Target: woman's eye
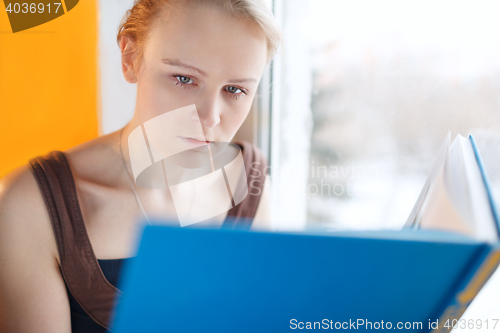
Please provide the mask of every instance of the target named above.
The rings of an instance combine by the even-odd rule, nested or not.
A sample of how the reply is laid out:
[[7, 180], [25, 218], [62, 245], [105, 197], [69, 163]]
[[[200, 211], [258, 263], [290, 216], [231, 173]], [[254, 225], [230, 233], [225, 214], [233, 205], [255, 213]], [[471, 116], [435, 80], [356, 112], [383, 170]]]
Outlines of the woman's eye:
[[191, 79], [191, 78], [183, 76], [178, 75], [176, 76], [175, 76], [178, 81], [183, 84], [191, 84], [195, 82]]
[[232, 86], [229, 87], [228, 86], [226, 90], [230, 92], [230, 93], [237, 94], [243, 91], [239, 88]]

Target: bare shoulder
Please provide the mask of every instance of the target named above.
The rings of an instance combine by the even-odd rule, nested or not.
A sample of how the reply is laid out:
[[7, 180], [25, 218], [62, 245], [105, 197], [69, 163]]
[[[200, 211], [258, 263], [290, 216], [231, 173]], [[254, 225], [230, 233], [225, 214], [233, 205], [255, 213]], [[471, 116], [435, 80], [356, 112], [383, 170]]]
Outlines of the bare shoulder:
[[0, 180], [0, 268], [0, 312], [4, 316], [0, 322], [0, 331], [28, 332], [32, 331], [45, 332], [70, 332], [70, 324], [69, 305], [64, 283], [58, 267], [57, 247], [48, 212], [42, 195], [35, 178], [30, 169], [25, 165], [14, 170]]
[[39, 187], [35, 178], [27, 164], [16, 169], [8, 174], [0, 180], [0, 228], [8, 227], [9, 221], [18, 221], [17, 227], [36, 228], [38, 223], [34, 222], [43, 220], [48, 221], [49, 216]]
[[[52, 236], [53, 232], [51, 226], [49, 213], [46, 207], [38, 182], [27, 164], [12, 171], [4, 177], [0, 179], [0, 229], [8, 228], [11, 223], [17, 228], [24, 228], [38, 232], [42, 232], [37, 239], [43, 240], [42, 236]], [[108, 142], [112, 136], [106, 135], [83, 143], [65, 151], [65, 154], [69, 161], [75, 178], [85, 178], [101, 174], [94, 169], [102, 168], [108, 164], [106, 162], [109, 155], [109, 146]]]
[[14, 235], [27, 239], [50, 250], [53, 256], [57, 255], [56, 243], [52, 241], [54, 238], [49, 215], [44, 200], [37, 182], [33, 174], [27, 165], [23, 165], [8, 174], [0, 180], [0, 238], [4, 235]]

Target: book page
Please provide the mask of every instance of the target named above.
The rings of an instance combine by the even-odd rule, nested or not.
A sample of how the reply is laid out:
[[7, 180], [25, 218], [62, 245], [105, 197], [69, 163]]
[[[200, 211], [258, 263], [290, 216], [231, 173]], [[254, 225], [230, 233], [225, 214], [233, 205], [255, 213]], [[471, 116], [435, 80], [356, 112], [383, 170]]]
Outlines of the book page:
[[498, 240], [498, 234], [486, 189], [470, 140], [461, 136], [460, 135], [461, 144], [463, 148], [466, 177], [468, 183], [470, 200], [472, 206], [473, 220], [473, 227], [475, 231], [475, 235], [477, 239], [485, 240], [490, 242], [494, 242]]
[[449, 150], [451, 138], [451, 131], [449, 130], [441, 146], [436, 160], [416, 202], [403, 228], [418, 227], [418, 219], [417, 218], [427, 196], [428, 191], [431, 184], [433, 183], [437, 176], [444, 166], [445, 161], [447, 157]]
[[452, 201], [448, 193], [445, 181], [445, 168], [443, 168], [435, 181], [431, 186], [423, 208], [419, 222], [419, 227], [423, 229], [434, 229], [461, 233], [469, 236], [474, 237], [475, 233], [471, 227], [460, 215]]
[[445, 180], [447, 192], [455, 208], [464, 221], [474, 230], [474, 218], [472, 212], [472, 205], [469, 186], [465, 165], [465, 160], [463, 143], [462, 139], [464, 139], [459, 133], [451, 144], [448, 159], [445, 164]]

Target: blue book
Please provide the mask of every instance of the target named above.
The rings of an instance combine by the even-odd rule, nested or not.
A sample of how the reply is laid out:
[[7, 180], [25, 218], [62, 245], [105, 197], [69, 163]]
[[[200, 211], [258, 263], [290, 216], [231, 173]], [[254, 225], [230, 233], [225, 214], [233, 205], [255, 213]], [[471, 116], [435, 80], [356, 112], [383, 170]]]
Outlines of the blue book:
[[[113, 332], [285, 332], [304, 329], [363, 330], [396, 329], [417, 332], [447, 332], [460, 325], [459, 318], [500, 263], [498, 220], [481, 159], [473, 138], [449, 145], [449, 135], [444, 146], [444, 154], [426, 184], [405, 229], [398, 231], [269, 233], [222, 229], [179, 228], [156, 225], [144, 227], [137, 255], [125, 264], [120, 286], [124, 293], [117, 299], [112, 328]], [[465, 175], [473, 177], [470, 161], [464, 162], [457, 172], [450, 165], [462, 158], [470, 158], [469, 144], [482, 182], [473, 190], [474, 181], [453, 187], [453, 194], [446, 197], [450, 180]], [[494, 229], [474, 220], [478, 215], [486, 219], [488, 213], [475, 211], [485, 206], [471, 198], [471, 193], [478, 195], [478, 188], [483, 188]], [[458, 224], [455, 230], [449, 224], [432, 220], [443, 215], [441, 208]], [[468, 207], [456, 208], [456, 201], [465, 199], [474, 202]], [[431, 200], [444, 200], [442, 205], [437, 207]], [[481, 323], [483, 327], [497, 325], [493, 322]], [[495, 235], [486, 234], [493, 230]]]

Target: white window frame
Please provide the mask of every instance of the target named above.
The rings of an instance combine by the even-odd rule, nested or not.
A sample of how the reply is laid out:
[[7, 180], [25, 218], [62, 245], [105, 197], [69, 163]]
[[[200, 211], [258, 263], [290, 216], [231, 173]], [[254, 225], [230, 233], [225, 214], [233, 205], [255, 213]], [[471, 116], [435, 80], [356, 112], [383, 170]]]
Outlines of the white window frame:
[[301, 34], [297, 17], [305, 19], [304, 8], [308, 5], [308, 0], [273, 0], [268, 2], [272, 9], [275, 17], [282, 29], [285, 41], [284, 46], [265, 69], [259, 87], [254, 123], [256, 127], [255, 143], [263, 152], [269, 161], [272, 193], [271, 220], [276, 230], [302, 230], [306, 228], [307, 222], [307, 175], [309, 162], [310, 142], [312, 130], [311, 94], [312, 86], [312, 73], [307, 38]]

